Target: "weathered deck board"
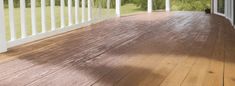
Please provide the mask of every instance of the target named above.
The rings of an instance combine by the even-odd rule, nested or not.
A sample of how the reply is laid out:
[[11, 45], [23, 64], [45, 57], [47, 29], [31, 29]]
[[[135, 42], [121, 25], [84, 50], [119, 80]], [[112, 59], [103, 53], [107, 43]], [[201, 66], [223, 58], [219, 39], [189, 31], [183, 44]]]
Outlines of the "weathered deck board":
[[235, 82], [235, 76], [233, 72], [235, 72], [235, 56], [234, 52], [235, 46], [235, 32], [227, 20], [222, 17], [214, 15], [209, 15], [199, 12], [170, 12], [172, 13], [156, 12], [158, 13], [146, 14], [141, 14], [112, 19], [93, 25], [76, 30], [50, 38], [36, 42], [31, 43], [13, 48], [8, 52], [0, 55], [0, 85], [3, 86], [65, 86], [111, 86], [115, 85], [120, 86], [224, 86], [233, 86]]

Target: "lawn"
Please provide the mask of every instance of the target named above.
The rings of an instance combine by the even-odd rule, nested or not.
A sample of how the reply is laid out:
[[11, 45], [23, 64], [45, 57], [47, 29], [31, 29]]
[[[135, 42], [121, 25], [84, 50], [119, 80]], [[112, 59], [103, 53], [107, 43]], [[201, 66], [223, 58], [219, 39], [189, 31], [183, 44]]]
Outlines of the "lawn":
[[[104, 8], [102, 8], [100, 12], [103, 15], [99, 16], [98, 17], [99, 12], [98, 8], [93, 8], [92, 11], [93, 15], [92, 16], [93, 19], [99, 18], [103, 18], [109, 16], [115, 16], [115, 9], [110, 9], [109, 13], [108, 10]], [[136, 6], [133, 4], [127, 4], [123, 6], [121, 6], [121, 13], [122, 15], [126, 15], [141, 12], [143, 12], [143, 10], [141, 10]], [[21, 37], [20, 18], [20, 10], [19, 8], [15, 8], [14, 10], [15, 26], [16, 34], [17, 38], [19, 38]], [[31, 10], [30, 8], [26, 8], [26, 25], [27, 35], [31, 35], [32, 34], [31, 23]], [[6, 7], [5, 12], [6, 30], [6, 34], [7, 40], [10, 40], [10, 34], [9, 17], [9, 11]], [[37, 8], [36, 9], [36, 20], [37, 32], [41, 32], [41, 8], [39, 7]], [[50, 6], [46, 7], [46, 25], [47, 31], [49, 31], [51, 27], [50, 10]], [[56, 6], [55, 8], [56, 26], [58, 28], [60, 28], [60, 7]], [[69, 8], [65, 7], [65, 24], [68, 25], [68, 9]], [[72, 7], [73, 21], [74, 24], [75, 20], [75, 15], [74, 11], [75, 9], [76, 8]], [[81, 7], [79, 10], [79, 19], [81, 22]], [[86, 7], [86, 10], [85, 15], [87, 15], [87, 9]], [[85, 17], [87, 21], [87, 16], [86, 17]]]

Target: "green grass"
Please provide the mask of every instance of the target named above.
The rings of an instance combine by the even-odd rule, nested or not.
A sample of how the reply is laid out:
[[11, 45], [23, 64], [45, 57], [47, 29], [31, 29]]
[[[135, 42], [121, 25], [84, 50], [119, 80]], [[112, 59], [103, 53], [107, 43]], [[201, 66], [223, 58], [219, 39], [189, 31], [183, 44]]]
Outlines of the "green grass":
[[[126, 15], [138, 12], [142, 12], [144, 10], [140, 10], [139, 8], [132, 4], [127, 4], [123, 6], [121, 6], [121, 13], [122, 15]], [[14, 11], [15, 25], [17, 39], [21, 37], [20, 13], [20, 9], [19, 8], [15, 8]], [[31, 17], [31, 10], [30, 8], [26, 8], [26, 25], [27, 35], [31, 35], [32, 34]], [[41, 32], [41, 8], [39, 7], [37, 8], [36, 9], [36, 24], [37, 32]], [[5, 9], [5, 13], [6, 29], [6, 34], [7, 40], [10, 40], [10, 34], [9, 17], [9, 10], [7, 9]], [[51, 27], [50, 11], [50, 7], [46, 7], [46, 25], [47, 31], [49, 31]], [[60, 7], [55, 7], [56, 26], [56, 28], [60, 28]], [[92, 19], [97, 18], [98, 14], [98, 8], [93, 8], [92, 11], [93, 14]], [[65, 24], [68, 25], [68, 9], [69, 8], [65, 7]], [[103, 8], [101, 13], [103, 18], [108, 16], [107, 15], [108, 10], [104, 8]], [[109, 15], [111, 16], [115, 16], [115, 9], [110, 9]], [[74, 11], [75, 9], [73, 6], [72, 10], [73, 18], [73, 23], [75, 23], [75, 15]], [[79, 9], [79, 20], [81, 23], [81, 9]], [[85, 15], [87, 15], [87, 9], [86, 10]], [[87, 16], [86, 17], [86, 21], [87, 20]]]

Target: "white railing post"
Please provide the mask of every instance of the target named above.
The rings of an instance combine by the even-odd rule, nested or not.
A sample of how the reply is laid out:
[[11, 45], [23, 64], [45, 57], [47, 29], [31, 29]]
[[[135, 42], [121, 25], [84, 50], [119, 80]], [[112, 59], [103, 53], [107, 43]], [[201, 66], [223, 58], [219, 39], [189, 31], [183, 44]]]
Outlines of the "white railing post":
[[46, 8], [45, 0], [41, 0], [41, 19], [42, 29], [42, 33], [45, 33], [46, 31], [46, 10], [45, 12]]
[[91, 21], [92, 17], [92, 4], [91, 0], [88, 0], [88, 21]]
[[101, 0], [100, 0], [98, 4], [98, 18], [101, 19], [102, 17], [102, 5]]
[[72, 19], [72, 0], [68, 0], [68, 20], [69, 26], [73, 24]]
[[8, 4], [9, 3], [8, 7], [9, 5], [9, 16], [10, 22], [9, 20], [10, 27], [10, 31], [11, 41], [14, 41], [16, 38], [15, 28], [14, 15], [14, 5], [13, 0], [9, 0]]
[[82, 0], [82, 23], [86, 22], [85, 21], [85, 0]]
[[121, 7], [120, 9], [121, 5], [121, 0], [116, 0], [116, 16], [119, 17], [120, 17], [120, 16], [121, 12], [120, 14]]
[[25, 0], [20, 0], [20, 14], [21, 18], [20, 16], [21, 23], [20, 21], [21, 25], [21, 38], [25, 38], [26, 36], [26, 27], [25, 14], [25, 6], [26, 8], [25, 4]]
[[0, 0], [0, 25], [1, 23], [0, 28], [0, 54], [2, 52], [6, 52], [7, 50], [6, 34], [5, 29], [4, 13], [4, 2], [3, 1], [5, 0]]
[[64, 0], [60, 0], [60, 15], [61, 27], [62, 29], [65, 25], [65, 23], [64, 20], [65, 22], [64, 14], [65, 16], [64, 11], [65, 4]]
[[107, 0], [107, 14], [109, 17], [110, 13], [110, 5], [111, 1], [109, 0]]
[[78, 24], [79, 22], [79, 0], [75, 0], [75, 23]]
[[31, 14], [32, 28], [32, 35], [36, 35], [37, 34], [36, 21], [36, 0], [31, 0]]
[[166, 13], [167, 12], [171, 11], [170, 10], [170, 0], [166, 0], [165, 3], [166, 8], [165, 6]]
[[148, 8], [148, 13], [152, 13], [152, 0], [148, 0], [148, 7], [147, 10]]
[[51, 8], [50, 6], [51, 10], [51, 29], [52, 31], [55, 30], [56, 26], [55, 20], [56, 22], [55, 17], [55, 0], [51, 0], [50, 5], [51, 3]]

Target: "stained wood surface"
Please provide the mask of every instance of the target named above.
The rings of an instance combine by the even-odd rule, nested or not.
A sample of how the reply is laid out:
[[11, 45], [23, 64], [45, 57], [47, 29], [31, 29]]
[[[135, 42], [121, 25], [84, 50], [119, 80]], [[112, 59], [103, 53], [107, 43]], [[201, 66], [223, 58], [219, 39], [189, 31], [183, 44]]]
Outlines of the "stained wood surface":
[[168, 13], [162, 12], [157, 12], [149, 14], [145, 13], [141, 14], [116, 18], [66, 33], [43, 40], [12, 48], [6, 53], [0, 54], [0, 86], [115, 86], [196, 86], [235, 86], [235, 31], [227, 20], [222, 17], [214, 15], [207, 15], [201, 12], [172, 12]]

